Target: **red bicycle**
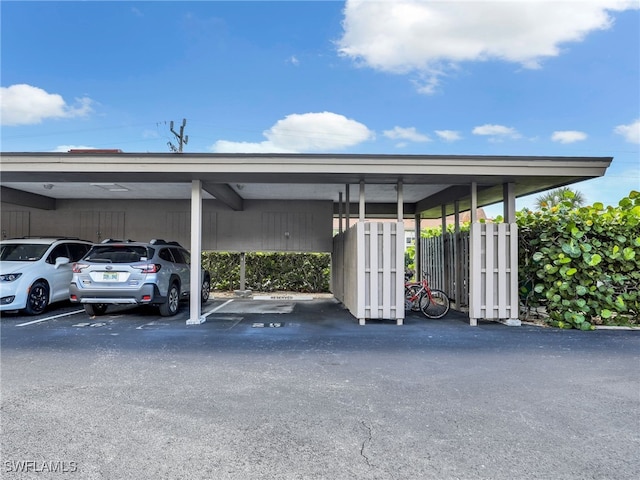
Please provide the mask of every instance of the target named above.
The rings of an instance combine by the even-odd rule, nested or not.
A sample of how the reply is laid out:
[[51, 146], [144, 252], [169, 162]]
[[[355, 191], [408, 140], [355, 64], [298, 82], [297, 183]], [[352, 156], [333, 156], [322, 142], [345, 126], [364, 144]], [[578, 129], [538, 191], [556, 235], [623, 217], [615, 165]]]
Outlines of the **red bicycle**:
[[438, 289], [431, 289], [428, 283], [426, 274], [423, 274], [422, 280], [418, 282], [413, 282], [407, 281], [405, 284], [405, 311], [421, 311], [427, 318], [434, 319], [438, 319], [444, 317], [450, 309], [450, 300], [444, 292]]

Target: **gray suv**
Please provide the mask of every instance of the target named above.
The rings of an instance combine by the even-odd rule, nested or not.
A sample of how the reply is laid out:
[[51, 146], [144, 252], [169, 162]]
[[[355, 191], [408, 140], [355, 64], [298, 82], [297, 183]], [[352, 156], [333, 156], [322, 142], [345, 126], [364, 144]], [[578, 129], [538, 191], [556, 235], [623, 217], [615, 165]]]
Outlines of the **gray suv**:
[[[163, 240], [153, 240], [149, 243], [109, 240], [93, 246], [81, 260], [73, 264], [73, 275], [69, 291], [71, 302], [82, 303], [88, 315], [103, 315], [109, 305], [157, 305], [162, 316], [171, 316], [177, 313], [180, 301], [190, 298], [190, 253], [176, 242], [167, 242]], [[203, 304], [208, 300], [210, 292], [210, 273], [204, 269], [201, 275], [202, 280], [200, 300]]]

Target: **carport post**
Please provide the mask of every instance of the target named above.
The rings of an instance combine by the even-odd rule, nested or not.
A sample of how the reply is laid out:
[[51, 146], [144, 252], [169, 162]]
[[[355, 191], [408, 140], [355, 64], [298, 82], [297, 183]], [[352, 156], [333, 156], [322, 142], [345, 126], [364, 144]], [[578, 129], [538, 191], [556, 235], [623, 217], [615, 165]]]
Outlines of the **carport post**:
[[346, 183], [345, 188], [345, 229], [349, 229], [350, 227], [350, 185]]
[[359, 221], [364, 223], [365, 219], [365, 182], [361, 180], [360, 184], [359, 197]]
[[240, 257], [240, 291], [243, 292], [246, 290], [246, 254], [245, 252], [241, 252]]
[[515, 200], [515, 183], [504, 183], [503, 186], [503, 210], [504, 222], [510, 224], [516, 222], [515, 215], [515, 209], [516, 205]]
[[342, 233], [343, 231], [343, 194], [340, 190], [339, 195], [338, 207], [339, 223], [339, 229], [338, 233]]
[[454, 203], [455, 216], [454, 235], [453, 249], [454, 253], [453, 255], [454, 261], [454, 291], [456, 307], [459, 309], [462, 303], [462, 279], [463, 275], [462, 271], [464, 263], [461, 258], [461, 253], [462, 249], [461, 246], [460, 223], [460, 203], [458, 199]]
[[441, 208], [441, 238], [440, 236], [441, 244], [441, 256], [440, 260], [441, 276], [441, 285], [439, 288], [446, 290], [449, 283], [449, 272], [447, 262], [447, 256], [446, 252], [447, 244], [446, 240], [447, 230], [447, 205], [442, 203]]
[[415, 227], [415, 248], [414, 265], [415, 271], [414, 273], [416, 282], [420, 277], [420, 273], [423, 269], [422, 253], [421, 238], [421, 215], [417, 213], [414, 215]]
[[186, 323], [190, 325], [203, 323], [206, 319], [201, 314], [200, 290], [202, 286], [201, 277], [201, 262], [202, 212], [202, 184], [201, 180], [193, 180], [191, 192], [191, 249], [190, 292], [190, 316]]
[[396, 187], [397, 191], [397, 221], [401, 223], [404, 221], [404, 211], [403, 206], [404, 202], [403, 191], [403, 184], [401, 180], [399, 180]]
[[[478, 205], [477, 192], [477, 182], [472, 182], [470, 190], [471, 202], [470, 218], [471, 222], [470, 241], [469, 257], [471, 275], [469, 281], [469, 300], [470, 312], [475, 312], [474, 306], [476, 303], [474, 283], [481, 281], [480, 277], [475, 275], [475, 271], [473, 267], [474, 262], [476, 262], [476, 257], [480, 257], [481, 253], [475, 245], [473, 233], [473, 224], [478, 223], [477, 212]], [[470, 326], [478, 326], [478, 318], [470, 317]]]
[[470, 210], [470, 222], [475, 223], [478, 221], [477, 216], [478, 203], [477, 192], [477, 182], [472, 182], [471, 185], [470, 194], [471, 198], [470, 203], [471, 201]]

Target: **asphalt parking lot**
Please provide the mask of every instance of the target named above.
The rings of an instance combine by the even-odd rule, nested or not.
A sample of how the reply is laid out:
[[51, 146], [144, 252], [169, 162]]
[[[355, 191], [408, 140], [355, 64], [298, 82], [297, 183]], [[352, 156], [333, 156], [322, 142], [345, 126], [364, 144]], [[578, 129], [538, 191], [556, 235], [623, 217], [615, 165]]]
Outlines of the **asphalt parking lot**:
[[399, 327], [394, 322], [370, 321], [363, 327], [334, 299], [264, 301], [215, 298], [205, 306], [206, 323], [187, 326], [188, 308], [185, 304], [176, 317], [161, 317], [152, 309], [119, 309], [91, 319], [75, 305], [63, 305], [38, 317], [3, 314], [0, 325], [0, 367], [2, 447], [1, 478], [174, 479], [634, 479], [640, 477], [640, 332], [618, 331], [578, 332], [528, 326], [510, 327], [488, 321], [471, 328], [465, 316], [454, 311], [442, 320], [428, 320], [413, 314]]

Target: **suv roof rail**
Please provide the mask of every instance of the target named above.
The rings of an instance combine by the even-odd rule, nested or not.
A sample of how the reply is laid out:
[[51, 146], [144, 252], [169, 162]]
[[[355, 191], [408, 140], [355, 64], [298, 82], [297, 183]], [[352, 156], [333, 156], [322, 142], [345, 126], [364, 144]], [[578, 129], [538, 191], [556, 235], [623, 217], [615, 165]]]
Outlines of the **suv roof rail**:
[[136, 241], [129, 239], [125, 240], [108, 238], [100, 242], [101, 244], [118, 243], [133, 243]]
[[163, 239], [152, 239], [149, 243], [152, 245], [168, 245], [182, 247], [177, 241], [167, 241]]

